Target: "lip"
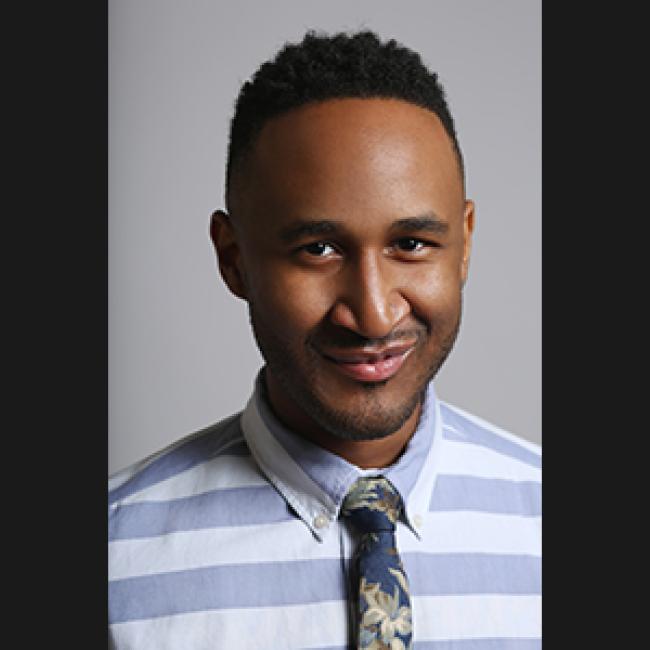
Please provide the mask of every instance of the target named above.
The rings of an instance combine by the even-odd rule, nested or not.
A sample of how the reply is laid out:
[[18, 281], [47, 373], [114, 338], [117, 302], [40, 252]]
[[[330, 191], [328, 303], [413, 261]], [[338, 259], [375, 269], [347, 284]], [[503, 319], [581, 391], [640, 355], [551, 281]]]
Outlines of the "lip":
[[333, 364], [335, 368], [344, 374], [358, 381], [367, 382], [378, 382], [387, 380], [397, 373], [410, 353], [415, 348], [415, 342], [393, 345], [376, 350], [363, 349], [322, 352], [323, 357]]

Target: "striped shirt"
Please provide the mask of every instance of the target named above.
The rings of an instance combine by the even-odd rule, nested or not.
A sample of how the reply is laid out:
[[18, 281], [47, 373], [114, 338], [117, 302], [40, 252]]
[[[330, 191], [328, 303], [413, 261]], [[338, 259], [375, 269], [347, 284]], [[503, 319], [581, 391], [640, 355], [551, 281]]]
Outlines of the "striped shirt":
[[111, 646], [119, 650], [210, 649], [342, 649], [351, 647], [351, 617], [348, 602], [348, 577], [357, 534], [337, 517], [345, 494], [359, 476], [383, 474], [398, 489], [406, 505], [402, 520], [397, 522], [396, 541], [410, 583], [415, 650], [529, 650], [541, 648], [541, 448], [437, 399], [432, 384], [428, 388], [418, 427], [397, 463], [381, 470], [363, 470], [288, 431], [276, 419], [261, 393], [259, 375], [254, 392], [243, 412], [188, 437], [109, 478], [109, 618]]

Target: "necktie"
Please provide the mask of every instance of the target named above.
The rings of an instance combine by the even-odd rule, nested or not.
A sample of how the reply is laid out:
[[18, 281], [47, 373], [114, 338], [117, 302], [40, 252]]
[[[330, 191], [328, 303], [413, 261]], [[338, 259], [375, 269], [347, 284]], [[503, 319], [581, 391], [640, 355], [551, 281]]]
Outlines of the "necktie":
[[396, 548], [395, 524], [402, 510], [401, 498], [388, 479], [380, 478], [360, 478], [351, 488], [343, 501], [342, 513], [362, 535], [354, 561], [358, 580], [358, 592], [355, 596], [357, 621], [357, 648], [366, 650], [407, 650], [411, 648], [412, 627], [410, 597], [405, 573]]

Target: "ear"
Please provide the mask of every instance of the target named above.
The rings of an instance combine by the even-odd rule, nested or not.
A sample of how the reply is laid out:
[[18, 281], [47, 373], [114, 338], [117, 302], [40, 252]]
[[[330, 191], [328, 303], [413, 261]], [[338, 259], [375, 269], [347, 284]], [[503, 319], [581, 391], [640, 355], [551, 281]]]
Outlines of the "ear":
[[220, 273], [225, 283], [233, 294], [242, 299], [247, 300], [241, 252], [231, 220], [225, 212], [218, 210], [212, 214], [210, 224], [210, 236], [215, 248]]
[[461, 265], [461, 274], [462, 284], [464, 285], [467, 279], [469, 262], [471, 249], [472, 237], [474, 226], [475, 206], [473, 200], [466, 200], [465, 203], [463, 218], [463, 255]]

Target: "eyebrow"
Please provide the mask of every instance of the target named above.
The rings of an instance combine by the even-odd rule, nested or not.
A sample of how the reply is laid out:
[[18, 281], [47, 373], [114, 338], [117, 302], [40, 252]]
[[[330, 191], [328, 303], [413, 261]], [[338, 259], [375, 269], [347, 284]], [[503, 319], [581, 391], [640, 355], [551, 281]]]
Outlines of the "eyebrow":
[[[279, 230], [279, 236], [286, 243], [292, 243], [304, 237], [330, 235], [345, 229], [344, 221], [330, 220], [298, 220]], [[425, 214], [400, 219], [393, 222], [390, 227], [390, 231], [399, 232], [406, 231], [410, 232], [421, 231], [443, 234], [447, 233], [449, 229], [449, 223], [431, 212]]]
[[305, 220], [299, 220], [279, 230], [280, 238], [287, 243], [291, 243], [304, 237], [326, 235], [339, 231], [343, 225], [341, 221], [325, 220], [319, 220], [315, 221]]
[[391, 230], [396, 231], [420, 231], [431, 232], [437, 234], [446, 234], [449, 230], [449, 223], [432, 212], [417, 216], [404, 218], [396, 221], [391, 225]]

